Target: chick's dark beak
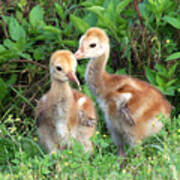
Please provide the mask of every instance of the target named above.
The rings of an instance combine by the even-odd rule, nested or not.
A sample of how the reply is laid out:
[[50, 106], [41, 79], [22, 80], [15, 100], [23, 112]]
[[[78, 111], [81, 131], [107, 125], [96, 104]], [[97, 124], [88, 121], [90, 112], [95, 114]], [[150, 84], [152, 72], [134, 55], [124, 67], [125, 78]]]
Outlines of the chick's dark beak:
[[78, 79], [74, 73], [73, 72], [69, 72], [67, 75], [68, 79], [74, 82], [79, 86], [80, 86], [80, 83]]

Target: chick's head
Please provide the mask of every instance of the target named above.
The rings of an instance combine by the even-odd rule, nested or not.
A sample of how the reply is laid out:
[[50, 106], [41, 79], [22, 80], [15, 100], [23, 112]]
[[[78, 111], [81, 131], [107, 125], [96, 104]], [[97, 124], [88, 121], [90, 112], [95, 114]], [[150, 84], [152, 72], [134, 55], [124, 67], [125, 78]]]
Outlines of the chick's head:
[[76, 70], [77, 63], [75, 58], [73, 54], [69, 51], [65, 50], [59, 50], [55, 52], [54, 52], [51, 57], [50, 60], [50, 70], [51, 78], [54, 80], [58, 80], [62, 82], [65, 82], [70, 80], [75, 82], [75, 83], [79, 85], [79, 82], [75, 74]]
[[109, 47], [109, 39], [104, 30], [95, 27], [93, 28], [88, 29], [86, 33], [80, 38], [79, 44], [79, 48], [75, 54], [75, 56], [77, 59], [88, 58], [95, 58], [99, 57], [107, 51]]

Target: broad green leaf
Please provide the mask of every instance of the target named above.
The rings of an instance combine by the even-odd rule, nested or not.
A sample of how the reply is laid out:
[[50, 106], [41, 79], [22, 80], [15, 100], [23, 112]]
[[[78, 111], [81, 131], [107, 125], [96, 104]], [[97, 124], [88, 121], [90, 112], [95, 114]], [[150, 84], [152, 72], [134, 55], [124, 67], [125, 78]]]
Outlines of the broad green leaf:
[[91, 2], [84, 1], [86, 2], [81, 2], [80, 5], [86, 7], [94, 6], [93, 5], [93, 3]]
[[179, 64], [179, 62], [176, 63], [169, 68], [168, 72], [168, 76], [169, 78], [173, 76], [175, 72], [177, 67]]
[[145, 68], [146, 74], [146, 76], [150, 83], [154, 84], [155, 86], [156, 82], [155, 77], [155, 72], [153, 72], [150, 68], [146, 66]]
[[157, 70], [158, 74], [159, 74], [164, 77], [167, 78], [168, 78], [168, 74], [166, 69], [163, 65], [156, 63], [155, 67]]
[[164, 89], [162, 88], [164, 87], [159, 86], [155, 86], [156, 88], [164, 94], [166, 94]]
[[10, 49], [13, 49], [15, 46], [15, 42], [14, 42], [9, 39], [5, 39], [3, 42], [4, 46]]
[[96, 26], [98, 17], [96, 17], [98, 16], [94, 13], [91, 12], [87, 14], [84, 19], [89, 25], [93, 27]]
[[116, 13], [119, 14], [125, 9], [132, 0], [122, 0], [124, 1], [120, 1], [116, 8]]
[[138, 7], [142, 16], [142, 17], [147, 18], [148, 18], [149, 12], [146, 6], [146, 3], [144, 2], [140, 3], [139, 3]]
[[172, 17], [168, 16], [166, 16], [162, 19], [164, 19], [164, 21], [168, 22], [170, 24], [174, 27], [178, 29], [180, 29], [180, 17], [179, 19], [177, 18]]
[[110, 28], [108, 27], [114, 28], [113, 26], [113, 22], [107, 14], [108, 13], [102, 13], [106, 10], [102, 7], [100, 6], [92, 6], [94, 7], [86, 8], [86, 9], [91, 12], [95, 13], [98, 17], [98, 19], [97, 26], [106, 27], [107, 27]]
[[172, 86], [170, 87], [168, 87], [165, 91], [166, 96], [167, 95], [174, 96], [174, 95], [176, 88], [177, 87]]
[[167, 73], [167, 71], [165, 67], [163, 65], [155, 63], [157, 64], [155, 66], [158, 71], [165, 73]]
[[163, 78], [161, 78], [157, 73], [156, 75], [156, 81], [159, 86], [164, 87], [165, 86], [165, 82], [164, 82]]
[[104, 8], [100, 6], [93, 6], [85, 9], [87, 9], [87, 10], [94, 13], [98, 15], [105, 11], [105, 8]]
[[167, 87], [168, 87], [177, 82], [177, 79], [172, 79], [174, 80], [167, 81], [169, 82], [164, 85]]
[[72, 31], [74, 31], [72, 27], [73, 27], [73, 25], [71, 21], [68, 25], [67, 23], [67, 26], [64, 28], [63, 33], [64, 35], [69, 36], [74, 32]]
[[8, 24], [9, 24], [11, 17], [7, 16], [1, 16], [5, 23]]
[[19, 52], [18, 55], [23, 58], [30, 60], [32, 59], [30, 55], [26, 53]]
[[5, 47], [6, 47], [10, 50], [14, 52], [13, 53], [17, 54], [25, 50], [25, 48], [29, 47], [28, 46], [28, 44], [26, 44], [22, 41], [20, 41], [14, 42], [9, 39], [5, 39], [3, 43]]
[[125, 30], [126, 26], [126, 24], [121, 24], [123, 25], [118, 26], [118, 30], [120, 31]]
[[46, 26], [42, 29], [48, 32], [55, 33], [53, 34], [61, 35], [62, 33], [62, 32], [59, 28], [55, 27], [48, 25], [50, 26]]
[[20, 22], [22, 23], [23, 19], [23, 13], [21, 11], [17, 10], [16, 13], [16, 19]]
[[126, 24], [127, 24], [127, 20], [125, 18], [119, 17], [118, 16], [117, 21], [120, 25], [120, 26]]
[[0, 63], [8, 62], [9, 59], [15, 59], [19, 57], [16, 53], [15, 55], [15, 52], [11, 50], [6, 50], [1, 52], [0, 53]]
[[111, 19], [115, 20], [116, 16], [116, 13], [114, 13], [114, 9], [115, 9], [114, 5], [113, 0], [111, 0], [111, 2], [110, 0], [106, 11], [105, 13], [105, 15], [106, 13], [109, 18], [110, 19]]
[[29, 15], [29, 20], [32, 26], [38, 28], [43, 26], [44, 25], [43, 16], [43, 11], [40, 5], [38, 5], [34, 7], [31, 11]]
[[26, 37], [26, 33], [24, 29], [23, 28], [14, 17], [11, 17], [10, 20], [9, 24], [8, 24], [10, 36], [13, 40], [17, 41], [21, 39], [25, 39]]
[[174, 53], [168, 56], [165, 60], [165, 61], [169, 61], [173, 60], [178, 59], [180, 58], [180, 52], [175, 52], [177, 53]]
[[81, 33], [85, 33], [88, 28], [90, 27], [83, 19], [78, 17], [74, 15], [70, 15], [70, 19], [76, 29], [80, 31]]
[[105, 15], [99, 14], [98, 17], [98, 25], [100, 26], [109, 28], [110, 26], [113, 30], [113, 20], [112, 22], [110, 18], [109, 20], [109, 17], [104, 14]]
[[39, 35], [34, 38], [34, 40], [38, 41], [41, 40], [46, 40], [47, 39], [47, 35], [45, 33], [40, 35]]
[[62, 6], [57, 3], [55, 3], [55, 8], [58, 15], [61, 19], [64, 19], [65, 15], [63, 11], [63, 10]]
[[4, 46], [0, 44], [0, 52], [5, 51], [6, 50]]
[[3, 79], [0, 78], [0, 100], [2, 101], [8, 92], [6, 84]]
[[62, 43], [68, 46], [73, 47], [77, 47], [78, 45], [78, 41], [74, 40], [63, 40]]

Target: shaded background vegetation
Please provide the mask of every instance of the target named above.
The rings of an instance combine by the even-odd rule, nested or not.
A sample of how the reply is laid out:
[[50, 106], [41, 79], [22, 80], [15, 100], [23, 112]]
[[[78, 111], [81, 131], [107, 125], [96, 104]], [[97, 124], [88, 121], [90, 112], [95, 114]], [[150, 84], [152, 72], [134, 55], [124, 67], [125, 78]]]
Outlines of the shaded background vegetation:
[[[111, 53], [107, 68], [108, 72], [120, 74], [126, 74], [148, 81], [159, 89], [168, 99], [174, 107], [173, 116], [177, 118], [180, 111], [180, 67], [179, 63], [180, 55], [180, 2], [177, 0], [144, 0], [139, 1], [133, 0], [90, 0], [86, 1], [78, 0], [73, 1], [53, 0], [17, 0], [13, 1], [9, 0], [0, 1], [0, 105], [1, 122], [0, 129], [3, 133], [1, 142], [7, 148], [1, 150], [5, 153], [12, 151], [9, 148], [14, 141], [5, 141], [3, 137], [14, 135], [15, 142], [20, 135], [24, 137], [29, 135], [36, 138], [34, 118], [34, 109], [38, 99], [49, 89], [49, 83], [48, 64], [51, 53], [58, 49], [69, 49], [74, 52], [77, 49], [79, 37], [91, 26], [97, 26], [105, 29], [111, 40]], [[77, 74], [80, 80], [83, 91], [93, 98], [84, 81], [84, 74], [87, 61], [80, 61], [77, 70]], [[102, 115], [99, 110], [100, 121], [98, 129], [102, 132], [106, 131]], [[174, 130], [179, 126], [173, 124]], [[171, 132], [168, 128], [167, 133]], [[14, 152], [17, 150], [15, 146]]]

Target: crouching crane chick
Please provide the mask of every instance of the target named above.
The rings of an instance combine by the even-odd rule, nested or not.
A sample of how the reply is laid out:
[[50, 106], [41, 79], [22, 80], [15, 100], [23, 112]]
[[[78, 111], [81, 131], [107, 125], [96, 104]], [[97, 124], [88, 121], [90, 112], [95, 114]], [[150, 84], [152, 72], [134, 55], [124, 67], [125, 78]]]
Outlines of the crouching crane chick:
[[65, 148], [72, 145], [72, 137], [84, 145], [84, 151], [92, 151], [92, 144], [90, 138], [93, 134], [95, 130], [97, 120], [95, 111], [93, 103], [89, 98], [89, 97], [78, 91], [71, 88], [69, 84], [69, 80], [73, 81], [79, 85], [79, 82], [75, 74], [76, 66], [76, 59], [70, 51], [65, 50], [61, 50], [53, 53], [50, 60], [51, 89], [44, 95], [42, 97], [38, 103], [36, 110], [36, 114], [38, 130], [38, 134], [41, 142], [49, 153]]
[[157, 115], [164, 114], [166, 118], [169, 117], [171, 109], [171, 105], [156, 88], [144, 81], [137, 79], [133, 78], [129, 76], [110, 74], [106, 72], [105, 68], [109, 57], [110, 49], [109, 39], [106, 33], [102, 29], [98, 28], [90, 28], [81, 38], [79, 48], [75, 55], [77, 59], [87, 58], [91, 59], [87, 67], [85, 76], [86, 82], [89, 87], [93, 93], [96, 97], [101, 108], [103, 112], [104, 111], [106, 123], [109, 130], [115, 143], [119, 148], [118, 155], [125, 156], [123, 145], [126, 143], [132, 146], [136, 144], [139, 141], [156, 133], [160, 131], [163, 126], [162, 122], [158, 121]]

